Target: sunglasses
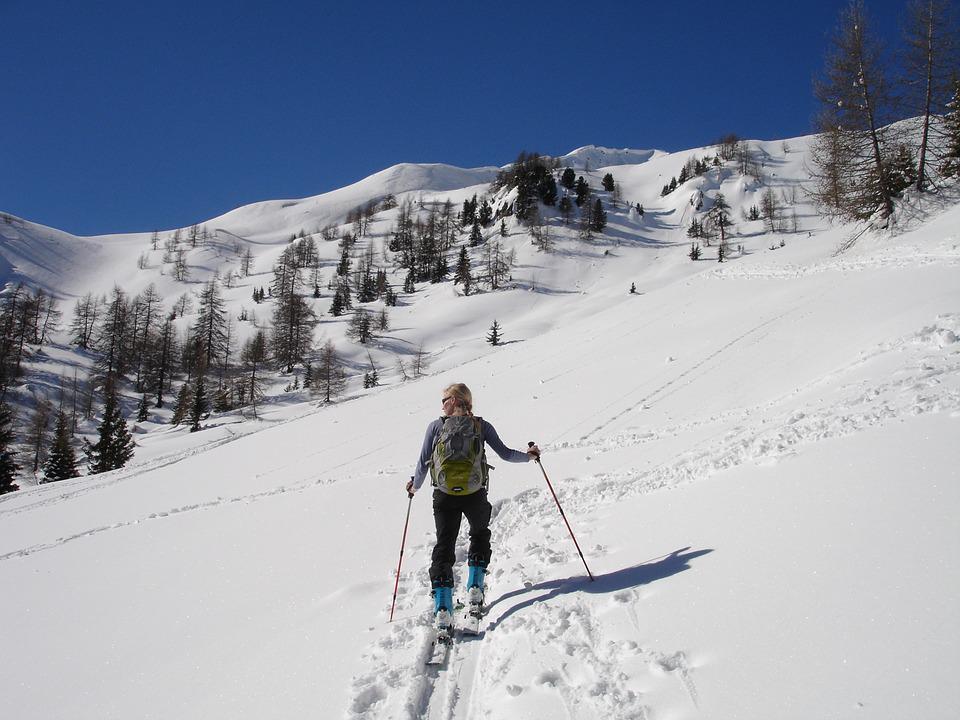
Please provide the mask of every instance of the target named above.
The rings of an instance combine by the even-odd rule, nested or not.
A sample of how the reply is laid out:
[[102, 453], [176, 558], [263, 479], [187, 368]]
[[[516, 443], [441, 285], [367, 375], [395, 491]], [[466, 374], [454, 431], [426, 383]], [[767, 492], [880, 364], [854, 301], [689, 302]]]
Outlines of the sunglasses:
[[452, 396], [447, 396], [442, 399], [442, 405], [446, 403], [447, 401], [452, 400], [455, 398]]

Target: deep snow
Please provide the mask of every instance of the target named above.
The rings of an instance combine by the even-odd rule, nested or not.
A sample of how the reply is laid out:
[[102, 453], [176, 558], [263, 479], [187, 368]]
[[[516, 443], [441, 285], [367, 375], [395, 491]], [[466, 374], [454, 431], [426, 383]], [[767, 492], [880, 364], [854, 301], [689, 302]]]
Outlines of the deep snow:
[[[519, 254], [514, 289], [462, 298], [447, 284], [428, 287], [392, 315], [395, 331], [379, 343], [377, 359], [421, 342], [433, 352], [430, 376], [404, 384], [397, 380], [332, 406], [277, 401], [258, 423], [235, 414], [212, 418], [202, 433], [148, 424], [134, 462], [122, 471], [32, 488], [0, 498], [0, 575], [3, 581], [0, 680], [6, 714], [27, 718], [717, 718], [952, 718], [960, 711], [957, 590], [960, 548], [957, 425], [960, 414], [960, 204], [908, 198], [894, 231], [867, 231], [843, 254], [835, 253], [859, 228], [827, 226], [799, 201], [800, 231], [781, 237], [735, 217], [745, 253], [724, 264], [687, 259], [690, 196], [722, 189], [736, 211], [757, 202], [763, 187], [728, 170], [660, 199], [659, 189], [687, 158], [706, 150], [669, 155], [642, 151], [590, 176], [613, 172], [630, 202], [643, 202], [647, 215], [615, 210], [606, 237], [587, 245], [562, 234], [555, 253], [536, 253], [517, 227], [510, 234]], [[439, 414], [440, 391], [452, 380], [470, 384], [477, 407], [513, 448], [539, 441], [544, 464], [597, 581], [590, 583], [537, 467], [493, 462], [494, 550], [485, 633], [457, 644], [447, 668], [426, 671], [430, 603], [426, 571], [433, 539], [428, 491], [414, 498], [395, 621], [387, 623], [407, 497], [403, 492], [427, 423]], [[172, 301], [176, 282], [135, 269], [147, 235], [80, 240], [26, 223], [1, 225], [3, 253], [12, 270], [69, 294], [157, 280]], [[363, 181], [333, 209], [321, 197], [298, 201], [324, 222], [364, 200], [397, 190], [390, 178], [416, 176], [426, 199], [461, 201], [484, 188], [493, 171], [401, 170]], [[265, 273], [297, 225], [281, 202], [240, 209], [212, 224], [259, 244], [258, 270]], [[763, 145], [770, 155], [767, 183], [800, 184], [806, 138]], [[503, 324], [509, 344], [491, 349], [482, 339], [494, 316]], [[341, 338], [341, 325], [328, 321], [317, 335]], [[230, 301], [241, 303], [251, 288], [243, 284]], [[75, 242], [100, 248], [90, 260]]]

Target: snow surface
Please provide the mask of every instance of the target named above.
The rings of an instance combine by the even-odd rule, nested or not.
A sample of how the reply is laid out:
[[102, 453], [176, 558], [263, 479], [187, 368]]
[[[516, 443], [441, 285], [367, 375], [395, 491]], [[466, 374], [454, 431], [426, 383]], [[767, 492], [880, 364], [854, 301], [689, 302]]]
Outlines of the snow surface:
[[[276, 397], [258, 422], [235, 413], [213, 417], [200, 434], [152, 422], [140, 426], [138, 455], [121, 471], [33, 487], [0, 498], [0, 685], [6, 718], [551, 718], [954, 718], [958, 713], [960, 449], [960, 205], [954, 200], [907, 198], [892, 232], [826, 224], [800, 199], [798, 232], [775, 236], [736, 216], [739, 253], [721, 266], [710, 247], [699, 264], [686, 258], [691, 196], [722, 190], [736, 211], [757, 203], [765, 185], [715, 170], [661, 199], [660, 187], [700, 150], [670, 155], [637, 150], [638, 160], [589, 168], [593, 186], [609, 171], [646, 214], [611, 209], [608, 232], [588, 245], [558, 227], [556, 252], [538, 254], [515, 225], [508, 240], [519, 254], [512, 289], [462, 298], [450, 283], [427, 287], [391, 316], [394, 329], [373, 348], [378, 363], [421, 343], [432, 352], [431, 375], [407, 384], [385, 372], [387, 384], [328, 407]], [[596, 580], [590, 582], [537, 466], [498, 463], [491, 482], [493, 545], [485, 632], [456, 644], [447, 668], [426, 670], [430, 605], [427, 574], [433, 535], [429, 493], [414, 498], [394, 622], [387, 623], [407, 502], [403, 487], [446, 383], [470, 384], [477, 409], [513, 448], [533, 439]], [[156, 265], [137, 270], [148, 235], [80, 239], [15, 218], [0, 224], [5, 280], [27, 277], [69, 298], [119, 285], [133, 293], [154, 281], [168, 302], [184, 290]], [[372, 198], [403, 191], [428, 203], [482, 194], [493, 172], [410, 166], [387, 171], [327, 197], [245, 207], [209, 223], [257, 247], [257, 270], [265, 274], [304, 216], [308, 232]], [[786, 188], [803, 183], [806, 138], [768, 144], [767, 185]], [[224, 235], [221, 244], [193, 251], [194, 284], [232, 263]], [[63, 343], [32, 362], [56, 366], [76, 359]], [[507, 344], [493, 349], [482, 340], [494, 317], [504, 326]], [[235, 310], [265, 278], [245, 279], [229, 298]], [[342, 322], [326, 318], [317, 335], [342, 340]], [[374, 225], [382, 240], [393, 220], [387, 212]], [[366, 350], [343, 347], [359, 363]]]

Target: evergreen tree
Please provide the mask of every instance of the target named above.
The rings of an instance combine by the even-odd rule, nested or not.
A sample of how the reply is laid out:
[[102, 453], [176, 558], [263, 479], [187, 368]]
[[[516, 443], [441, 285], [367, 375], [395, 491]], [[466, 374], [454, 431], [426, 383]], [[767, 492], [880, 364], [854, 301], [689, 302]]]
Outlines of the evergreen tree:
[[412, 268], [408, 273], [405, 279], [403, 287], [403, 291], [409, 294], [412, 294], [416, 292], [415, 275], [414, 271]]
[[367, 389], [379, 386], [379, 374], [373, 362], [372, 357], [368, 351], [368, 359], [370, 364], [371, 370], [364, 375], [364, 388]]
[[144, 422], [148, 420], [149, 416], [149, 402], [148, 397], [145, 393], [141, 398], [137, 412], [137, 422]]
[[483, 243], [483, 239], [479, 223], [475, 222], [472, 227], [471, 230], [469, 241], [470, 246], [475, 247]]
[[692, 242], [689, 256], [691, 260], [696, 261], [700, 259], [701, 254], [701, 250], [700, 245]]
[[176, 399], [173, 413], [170, 424], [179, 425], [186, 419], [191, 407], [192, 401], [192, 389], [189, 382], [184, 382], [181, 386]]
[[464, 200], [463, 207], [461, 214], [461, 225], [466, 226], [477, 222], [476, 212], [477, 210], [477, 197], [475, 194], [472, 199]]
[[209, 416], [210, 408], [210, 404], [206, 393], [204, 372], [201, 370], [196, 373], [192, 395], [192, 401], [190, 407], [190, 432], [195, 432], [201, 430], [201, 422]]
[[946, 177], [950, 178], [960, 176], [960, 78], [956, 78], [953, 84], [953, 96], [947, 106], [948, 111], [944, 118], [943, 127], [946, 141], [945, 146], [945, 152], [939, 171]]
[[568, 190], [573, 190], [576, 182], [576, 175], [573, 169], [568, 166], [563, 172], [561, 176], [561, 185]]
[[360, 308], [354, 312], [346, 333], [348, 337], [362, 344], [366, 344], [373, 338], [373, 321], [370, 313], [366, 309]]
[[45, 483], [79, 476], [75, 452], [71, 442], [71, 436], [68, 419], [62, 408], [57, 415], [53, 443], [44, 467]]
[[557, 204], [558, 190], [556, 181], [552, 175], [547, 174], [543, 179], [540, 185], [540, 199], [544, 205], [553, 206]]
[[568, 195], [565, 194], [559, 201], [558, 208], [563, 219], [564, 225], [568, 225], [572, 216], [573, 210], [573, 204]]
[[14, 481], [21, 467], [16, 463], [12, 445], [14, 440], [13, 423], [13, 413], [9, 406], [0, 401], [0, 495], [18, 490], [19, 486]]
[[334, 294], [330, 309], [330, 314], [337, 318], [344, 313], [346, 309], [346, 303], [342, 294], [339, 289]]
[[607, 214], [603, 208], [601, 199], [598, 196], [594, 204], [591, 215], [591, 229], [598, 232], [602, 232], [607, 223]]
[[103, 419], [97, 429], [98, 440], [94, 445], [85, 440], [85, 452], [90, 473], [95, 474], [122, 468], [133, 455], [135, 444], [122, 415], [114, 383], [111, 379], [107, 385]]
[[495, 346], [499, 345], [502, 338], [501, 329], [496, 319], [490, 329], [490, 331], [486, 337], [486, 341], [492, 345]]
[[575, 184], [575, 202], [578, 207], [582, 207], [589, 197], [590, 193], [590, 188], [583, 176], [579, 176]]
[[461, 246], [453, 282], [455, 284], [463, 283], [464, 287], [464, 294], [469, 295], [472, 284], [472, 279], [470, 271], [470, 259], [466, 247]]
[[435, 283], [445, 281], [449, 273], [449, 265], [446, 254], [441, 252], [437, 255], [435, 267], [431, 277], [431, 282]]
[[493, 211], [487, 199], [484, 198], [477, 213], [477, 219], [480, 224], [485, 227], [490, 224], [493, 218]]
[[611, 192], [614, 190], [615, 182], [613, 177], [611, 173], [606, 173], [602, 179], [602, 185], [605, 191]]

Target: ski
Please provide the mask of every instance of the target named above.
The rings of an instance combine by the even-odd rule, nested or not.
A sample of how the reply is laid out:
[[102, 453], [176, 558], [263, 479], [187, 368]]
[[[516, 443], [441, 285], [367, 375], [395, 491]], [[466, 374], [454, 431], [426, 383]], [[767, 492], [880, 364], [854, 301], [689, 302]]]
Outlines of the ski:
[[461, 621], [460, 632], [466, 635], [480, 635], [480, 623], [485, 613], [482, 604], [470, 604], [467, 608]]
[[426, 663], [428, 665], [443, 665], [449, 655], [453, 643], [452, 628], [446, 630], [438, 629], [432, 642], [431, 650]]
[[484, 588], [480, 585], [475, 585], [468, 588], [466, 602], [461, 608], [465, 607], [466, 611], [463, 615], [460, 629], [463, 634], [470, 635], [479, 635], [481, 619], [486, 614], [486, 610], [484, 606]]
[[453, 637], [454, 629], [451, 614], [446, 610], [441, 610], [436, 617], [436, 624], [430, 652], [426, 665], [440, 665], [444, 664], [448, 656], [453, 643]]

